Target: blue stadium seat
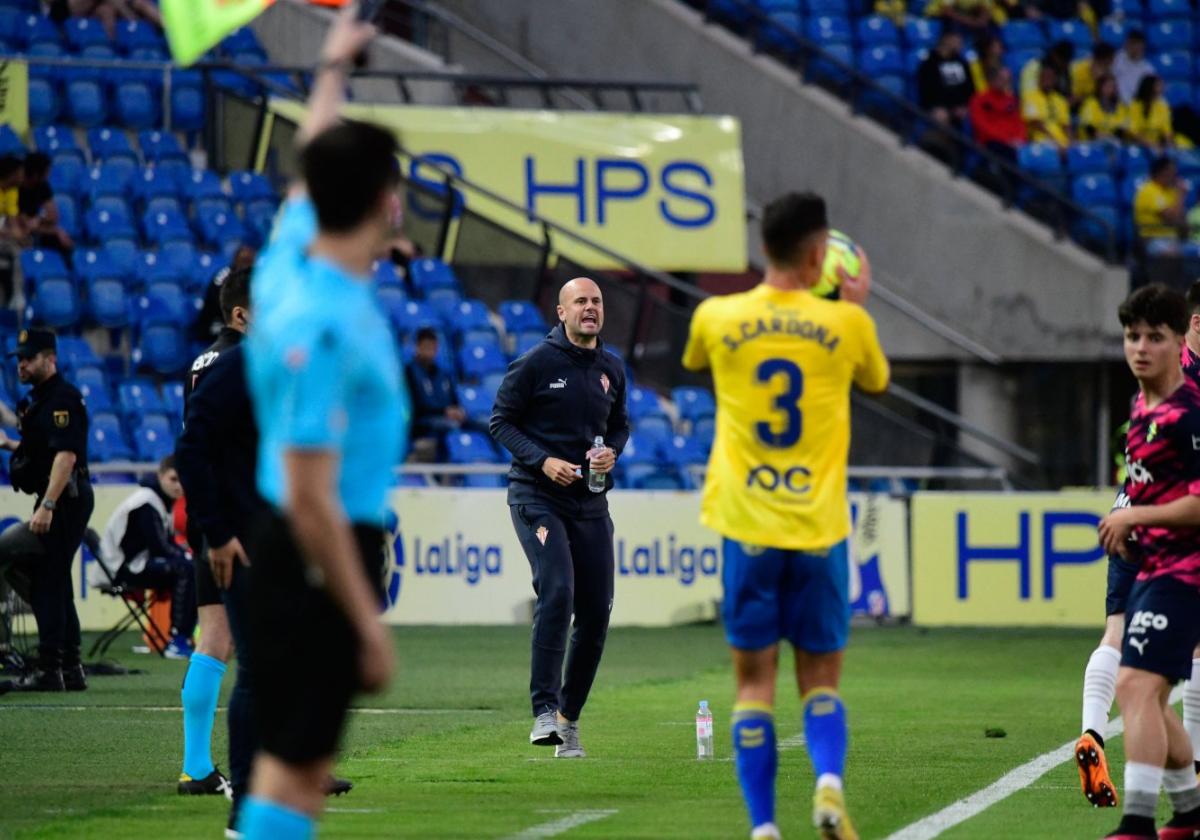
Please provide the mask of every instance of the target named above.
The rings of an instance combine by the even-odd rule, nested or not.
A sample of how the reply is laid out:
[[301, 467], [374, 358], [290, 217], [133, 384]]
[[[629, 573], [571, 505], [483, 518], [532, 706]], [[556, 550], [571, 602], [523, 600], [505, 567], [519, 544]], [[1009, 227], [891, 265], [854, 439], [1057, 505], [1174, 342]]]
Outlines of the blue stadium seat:
[[639, 475], [632, 483], [632, 489], [652, 491], [673, 491], [684, 490], [688, 486], [683, 477], [674, 470], [661, 468], [644, 475]]
[[1118, 244], [1122, 238], [1118, 211], [1115, 206], [1107, 205], [1088, 207], [1090, 216], [1077, 219], [1071, 227], [1072, 238], [1086, 246], [1099, 249], [1106, 243], [1111, 233], [1116, 234]]
[[1072, 184], [1072, 196], [1075, 202], [1090, 209], [1100, 205], [1116, 206], [1117, 197], [1117, 189], [1113, 178], [1106, 174], [1088, 174], [1077, 177]]
[[389, 260], [376, 260], [372, 267], [372, 278], [377, 288], [385, 286], [399, 286], [403, 291], [403, 276], [397, 269], [396, 265]]
[[139, 132], [138, 145], [147, 164], [156, 164], [166, 160], [175, 160], [182, 161], [189, 169], [188, 156], [173, 133], [156, 130], [147, 130]]
[[199, 221], [199, 233], [203, 242], [228, 257], [232, 257], [233, 253], [245, 241], [247, 234], [245, 227], [235, 214], [222, 211], [200, 214]]
[[473, 328], [462, 331], [459, 335], [459, 345], [464, 349], [476, 346], [487, 346], [502, 352], [502, 346], [500, 338], [494, 329], [489, 326], [488, 328]]
[[1175, 152], [1175, 157], [1181, 178], [1193, 181], [1200, 181], [1200, 150], [1196, 149], [1180, 149]]
[[79, 51], [79, 58], [93, 60], [117, 60], [119, 57], [113, 48], [107, 45], [101, 45], [97, 44], [88, 46]]
[[82, 153], [77, 150], [58, 150], [51, 157], [50, 183], [56, 194], [66, 193], [78, 196], [82, 193], [87, 173], [87, 168]]
[[76, 52], [80, 52], [86, 47], [99, 45], [108, 47], [112, 44], [99, 20], [95, 18], [81, 17], [73, 17], [67, 19], [63, 28], [67, 44]]
[[475, 463], [496, 463], [500, 461], [499, 455], [488, 436], [478, 432], [466, 431], [452, 431], [446, 433], [444, 441], [448, 459], [450, 463], [464, 464]]
[[477, 330], [494, 331], [486, 304], [481, 301], [473, 299], [460, 300], [448, 313], [439, 312], [446, 320], [447, 331], [455, 337], [469, 330]]
[[112, 260], [105, 250], [94, 248], [81, 248], [76, 250], [74, 257], [74, 269], [76, 276], [83, 284], [97, 278], [103, 278], [115, 280], [124, 284], [126, 279], [125, 275]]
[[1138, 145], [1124, 145], [1121, 152], [1121, 170], [1127, 178], [1134, 175], [1141, 176], [1148, 174], [1152, 155], [1143, 147]]
[[98, 325], [110, 329], [119, 329], [128, 326], [130, 305], [123, 282], [110, 277], [98, 276], [87, 281], [86, 285], [89, 317]]
[[679, 413], [680, 419], [687, 421], [694, 421], [702, 417], [716, 415], [716, 404], [712, 393], [706, 389], [692, 386], [680, 386], [672, 389], [672, 399]]
[[487, 474], [469, 474], [462, 477], [462, 487], [476, 489], [492, 489], [507, 487], [507, 481], [506, 476], [498, 474], [489, 473]]
[[802, 11], [806, 14], [812, 16], [839, 16], [843, 18], [849, 18], [851, 11], [849, 0], [802, 0]]
[[1161, 53], [1154, 57], [1152, 62], [1161, 77], [1166, 81], [1191, 81], [1193, 74], [1193, 58], [1189, 52], [1181, 51]]
[[278, 198], [276, 192], [264, 176], [255, 172], [245, 171], [234, 171], [229, 174], [229, 181], [232, 198], [235, 202], [243, 204], [258, 199], [267, 199], [273, 202]]
[[546, 329], [537, 329], [533, 330], [522, 330], [516, 333], [514, 337], [513, 350], [514, 357], [523, 355], [530, 350], [539, 345], [545, 340], [546, 333]]
[[470, 383], [479, 382], [485, 374], [496, 372], [504, 372], [507, 368], [507, 359], [499, 349], [483, 346], [475, 346], [462, 349], [458, 355], [459, 367], [463, 381]]
[[763, 47], [769, 49], [777, 49], [788, 53], [793, 52], [798, 48], [798, 36], [803, 36], [804, 26], [804, 18], [798, 11], [787, 9], [771, 10], [767, 15], [769, 23], [757, 30]]
[[1187, 51], [1193, 48], [1193, 26], [1190, 20], [1162, 20], [1150, 24], [1146, 30], [1147, 41], [1151, 54], [1179, 50]]
[[178, 201], [180, 193], [178, 183], [159, 166], [144, 167], [131, 181], [129, 187], [133, 196], [144, 208], [149, 209], [148, 204], [153, 198], [168, 197]]
[[1061, 20], [1050, 19], [1047, 24], [1048, 43], [1052, 44], [1062, 41], [1070, 42], [1074, 46], [1077, 56], [1082, 54], [1091, 52], [1093, 45], [1093, 37], [1090, 28], [1082, 21], [1077, 19]]
[[921, 17], [909, 17], [906, 21], [904, 30], [905, 38], [905, 43], [909, 49], [924, 48], [932, 48], [940, 35], [942, 25], [940, 20]]
[[74, 132], [70, 127], [58, 124], [35, 127], [33, 133], [34, 146], [39, 151], [51, 155], [59, 151], [79, 148]]
[[177, 374], [190, 362], [190, 352], [185, 327], [171, 311], [159, 305], [157, 299], [153, 305], [144, 297], [139, 303], [137, 315], [139, 339], [139, 345], [133, 356], [134, 363], [145, 366], [160, 374]]
[[[172, 195], [158, 195], [144, 202], [137, 202], [143, 205], [143, 217], [147, 214], [162, 212], [179, 215], [186, 219], [186, 215], [182, 204], [179, 199]], [[135, 201], [137, 200], [135, 191]]]
[[19, 260], [23, 276], [27, 282], [36, 282], [46, 279], [55, 279], [70, 280], [70, 273], [62, 257], [57, 251], [37, 248], [28, 248], [21, 252]]
[[119, 22], [115, 34], [116, 44], [119, 50], [128, 55], [135, 49], [144, 48], [164, 49], [166, 45], [164, 38], [152, 24], [141, 20]]
[[706, 464], [708, 456], [708, 452], [700, 441], [695, 437], [679, 435], [674, 435], [668, 439], [660, 449], [663, 459], [674, 466], [681, 467]]
[[[115, 206], [93, 206], [85, 216], [85, 228], [88, 240], [95, 243], [108, 243], [116, 239], [137, 240], [137, 234], [131, 219], [127, 212], [118, 211]], [[121, 199], [103, 199], [104, 202], [117, 202]]]
[[498, 370], [487, 373], [483, 376], [479, 384], [486, 390], [493, 392], [498, 392], [507, 372]]
[[193, 275], [195, 267], [199, 258], [199, 254], [191, 241], [180, 238], [167, 240], [160, 245], [158, 255], [159, 261], [170, 268], [176, 275], [185, 278], [185, 284], [189, 289], [195, 286]]
[[652, 440], [643, 438], [634, 431], [630, 435], [618, 463], [624, 466], [641, 465], [656, 465], [660, 459], [659, 446]]
[[408, 301], [402, 286], [395, 284], [387, 284], [385, 285], [377, 285], [374, 290], [376, 299], [381, 309], [387, 314], [389, 321], [393, 323], [401, 316], [404, 306]]
[[1179, 19], [1187, 20], [1193, 16], [1192, 5], [1186, 0], [1149, 0], [1146, 10], [1148, 19], [1152, 21]]
[[458, 389], [459, 402], [471, 421], [486, 427], [490, 421], [492, 410], [495, 400], [495, 393], [481, 386], [466, 385]]
[[1069, 173], [1074, 176], [1089, 174], [1109, 173], [1113, 171], [1117, 162], [1116, 157], [1119, 152], [1119, 148], [1110, 143], [1096, 143], [1085, 142], [1073, 144], [1068, 150], [1067, 167]]
[[171, 112], [171, 128], [192, 132], [199, 131], [205, 124], [206, 103], [202, 80], [194, 75], [195, 71], [177, 71], [172, 74], [173, 85], [170, 92]]
[[78, 324], [81, 316], [81, 303], [75, 285], [67, 278], [50, 277], [33, 283], [33, 293], [32, 300], [26, 311], [27, 320], [56, 328], [72, 327]]
[[244, 223], [254, 244], [259, 247], [269, 239], [277, 216], [277, 208], [274, 202], [260, 199], [247, 204], [244, 211]]
[[1111, 18], [1107, 18], [1101, 23], [1099, 35], [1099, 40], [1115, 47], [1119, 47], [1125, 42], [1127, 35], [1127, 24], [1122, 20], [1115, 20]]
[[903, 60], [899, 49], [893, 46], [875, 46], [863, 50], [859, 56], [858, 69], [878, 82], [884, 77], [891, 76], [900, 79], [905, 71]]
[[97, 126], [89, 129], [87, 133], [88, 145], [93, 156], [99, 159], [121, 156], [128, 157], [136, 163], [138, 159], [135, 151], [126, 134], [119, 128], [108, 126]]
[[1045, 179], [1062, 175], [1062, 165], [1057, 147], [1048, 143], [1032, 143], [1021, 147], [1018, 153], [1018, 161], [1021, 168], [1033, 175]]
[[131, 184], [133, 180], [133, 169], [128, 166], [126, 159], [118, 159], [95, 166], [88, 170], [83, 188], [94, 203], [98, 199], [106, 197], [117, 197], [125, 200], [131, 193]]
[[1194, 101], [1194, 89], [1191, 83], [1187, 81], [1172, 80], [1166, 82], [1164, 96], [1173, 109], [1182, 106], [1191, 106]]
[[403, 310], [397, 317], [395, 325], [401, 337], [409, 336], [422, 327], [433, 327], [441, 330], [441, 320], [434, 309], [423, 302], [410, 300], [405, 303]]
[[143, 417], [134, 430], [133, 436], [135, 452], [139, 460], [152, 462], [156, 462], [173, 453], [175, 434], [168, 419], [163, 414], [153, 414]]
[[35, 76], [30, 76], [28, 83], [28, 111], [30, 123], [35, 127], [46, 126], [56, 121], [62, 112], [62, 103], [58, 86], [48, 79]]
[[1111, 17], [1116, 17], [1125, 20], [1133, 20], [1137, 22], [1137, 28], [1142, 28], [1141, 22], [1144, 17], [1145, 13], [1144, 5], [1142, 0], [1111, 0], [1110, 4], [1111, 10]]
[[108, 391], [108, 378], [102, 366], [85, 364], [76, 367], [72, 374], [72, 381], [79, 387], [87, 386], [93, 390]]
[[660, 450], [674, 437], [674, 430], [669, 419], [662, 415], [647, 415], [635, 421], [633, 428], [637, 435], [639, 442]]
[[834, 44], [851, 45], [853, 38], [849, 22], [846, 17], [822, 14], [810, 19], [807, 24], [807, 33], [809, 38], [819, 43], [823, 49]]
[[850, 77], [847, 72], [835, 62], [854, 68], [854, 49], [847, 43], [821, 43], [821, 50], [823, 55], [813, 57], [807, 67], [807, 77], [815, 83], [830, 86], [840, 86], [848, 83]]
[[57, 352], [59, 357], [68, 367], [75, 368], [82, 366], [100, 366], [101, 361], [87, 340], [79, 336], [64, 335], [58, 337], [57, 345]]
[[715, 417], [702, 417], [695, 421], [693, 425], [692, 437], [704, 448], [706, 452], [710, 452], [715, 439], [715, 428], [716, 426]]
[[230, 54], [241, 52], [254, 51], [266, 56], [266, 51], [251, 27], [241, 27], [228, 35], [221, 41], [220, 48]]
[[546, 323], [540, 312], [534, 304], [528, 301], [516, 300], [505, 300], [498, 305], [498, 312], [504, 323], [506, 331], [514, 333], [526, 330], [538, 330], [544, 333], [547, 329]]
[[647, 417], [667, 417], [656, 393], [651, 389], [641, 386], [633, 386], [627, 390], [627, 410], [630, 417], [635, 423]]
[[125, 439], [120, 419], [114, 412], [90, 412], [89, 421], [89, 456], [101, 463], [133, 460], [133, 454]]
[[49, 17], [38, 14], [29, 14], [17, 22], [17, 27], [13, 34], [17, 43], [24, 51], [33, 53], [38, 45], [52, 45], [64, 49], [65, 45], [60, 29]]
[[1026, 20], [1018, 20], [1009, 22], [1002, 27], [1000, 33], [1005, 46], [1009, 51], [1028, 50], [1036, 50], [1040, 51], [1045, 48], [1047, 42], [1046, 35], [1042, 28], [1037, 22]]
[[157, 389], [150, 379], [134, 378], [122, 382], [117, 385], [117, 402], [122, 413], [128, 418], [135, 418], [151, 413], [165, 413], [165, 406]]
[[441, 260], [427, 257], [410, 263], [410, 278], [417, 293], [423, 295], [435, 288], [449, 288], [459, 292], [461, 287], [452, 269]]
[[164, 383], [163, 390], [163, 401], [169, 414], [182, 420], [184, 414], [185, 404], [184, 386], [182, 382], [178, 381]]
[[112, 411], [114, 407], [112, 399], [107, 390], [101, 387], [97, 387], [91, 384], [80, 382], [77, 375], [73, 373], [72, 380], [81, 393], [87, 410], [89, 414], [102, 411], [107, 412]]
[[454, 311], [462, 300], [462, 296], [456, 289], [446, 288], [436, 288], [429, 291], [425, 296], [425, 302], [433, 309], [444, 324], [449, 324], [454, 316]]
[[79, 239], [81, 216], [76, 197], [68, 193], [64, 193], [54, 196], [54, 203], [58, 213], [59, 225], [74, 239]]
[[150, 210], [143, 216], [142, 227], [145, 240], [156, 247], [160, 247], [168, 242], [182, 241], [191, 244], [192, 240], [192, 234], [186, 218], [177, 210], [158, 209], [160, 210]]
[[114, 87], [113, 94], [114, 115], [120, 124], [131, 129], [147, 129], [158, 124], [160, 120], [158, 99], [149, 85], [141, 82], [123, 82]]
[[196, 202], [202, 199], [213, 198], [229, 199], [221, 184], [220, 179], [215, 172], [205, 169], [194, 169], [189, 172], [188, 176], [180, 181], [179, 185], [185, 197], [191, 202]]
[[68, 81], [66, 88], [67, 113], [71, 122], [87, 127], [100, 125], [108, 120], [108, 106], [102, 85], [94, 81], [81, 79]]
[[1138, 190], [1148, 177], [1145, 173], [1139, 174], [1127, 175], [1121, 182], [1119, 188], [1120, 204], [1127, 207], [1131, 206]]
[[119, 269], [125, 277], [132, 278], [141, 249], [133, 235], [111, 237], [104, 242], [104, 250], [108, 256]]
[[865, 48], [875, 46], [889, 46], [899, 48], [901, 40], [899, 31], [894, 23], [888, 18], [877, 15], [872, 15], [859, 20], [856, 26], [859, 46]]

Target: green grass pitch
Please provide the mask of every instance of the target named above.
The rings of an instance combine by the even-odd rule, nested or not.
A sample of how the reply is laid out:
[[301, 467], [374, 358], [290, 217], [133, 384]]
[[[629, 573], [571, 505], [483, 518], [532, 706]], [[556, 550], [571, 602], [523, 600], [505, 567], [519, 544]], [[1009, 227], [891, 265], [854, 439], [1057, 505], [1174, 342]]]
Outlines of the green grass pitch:
[[[727, 651], [719, 627], [614, 630], [580, 729], [588, 759], [555, 762], [552, 750], [528, 746], [528, 629], [512, 627], [395, 628], [401, 668], [388, 694], [361, 700], [360, 706], [401, 712], [353, 715], [339, 772], [357, 783], [352, 794], [332, 801], [321, 830], [327, 837], [504, 838], [582, 810], [613, 812], [561, 834], [568, 838], [747, 838], [748, 828], [731, 763], [728, 730], [733, 687]], [[847, 775], [848, 800], [863, 839], [880, 838], [989, 784], [1014, 767], [1076, 736], [1082, 669], [1100, 631], [923, 631], [911, 628], [870, 628], [852, 633], [843, 688], [853, 729]], [[148, 670], [146, 675], [94, 678], [88, 693], [0, 697], [0, 838], [219, 838], [227, 815], [224, 800], [176, 796], [180, 749], [179, 689], [185, 664], [125, 654], [119, 660]], [[1099, 838], [1116, 824], [1116, 812], [1089, 809], [1079, 792], [1074, 765], [1066, 764], [943, 836], [978, 840]], [[794, 744], [780, 753], [778, 821], [786, 838], [813, 837], [809, 816], [812, 775], [801, 743], [799, 709], [785, 653], [776, 715], [779, 739]], [[700, 699], [708, 699], [715, 712], [717, 761], [696, 761], [693, 720]], [[220, 764], [227, 764], [224, 711], [218, 713], [214, 750]], [[1122, 747], [1118, 738], [1109, 749], [1114, 778], [1120, 780]], [[987, 728], [1004, 729], [1005, 738], [985, 738]], [[322, 678], [319, 662], [309, 662], [313, 681]], [[222, 707], [232, 682], [232, 668], [223, 688]], [[113, 648], [129, 650], [131, 635]]]

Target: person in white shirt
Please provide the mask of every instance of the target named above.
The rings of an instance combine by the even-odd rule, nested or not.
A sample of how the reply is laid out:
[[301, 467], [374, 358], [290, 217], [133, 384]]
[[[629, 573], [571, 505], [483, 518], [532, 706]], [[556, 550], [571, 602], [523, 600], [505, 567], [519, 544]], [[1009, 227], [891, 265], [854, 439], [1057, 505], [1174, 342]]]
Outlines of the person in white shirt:
[[1156, 72], [1154, 66], [1145, 58], [1146, 42], [1144, 34], [1138, 30], [1131, 30], [1128, 35], [1124, 45], [1115, 58], [1112, 71], [1117, 81], [1119, 95], [1122, 102], [1128, 104], [1134, 97], [1143, 76]]

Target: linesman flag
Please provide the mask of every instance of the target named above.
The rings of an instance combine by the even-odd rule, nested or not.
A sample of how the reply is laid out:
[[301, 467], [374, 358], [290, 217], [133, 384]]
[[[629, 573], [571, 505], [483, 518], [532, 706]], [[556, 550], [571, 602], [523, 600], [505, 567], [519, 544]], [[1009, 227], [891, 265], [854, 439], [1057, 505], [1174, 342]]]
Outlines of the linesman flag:
[[193, 63], [228, 34], [238, 28], [247, 24], [272, 4], [275, 0], [161, 0], [161, 10], [166, 34], [173, 57], [178, 64], [185, 66]]

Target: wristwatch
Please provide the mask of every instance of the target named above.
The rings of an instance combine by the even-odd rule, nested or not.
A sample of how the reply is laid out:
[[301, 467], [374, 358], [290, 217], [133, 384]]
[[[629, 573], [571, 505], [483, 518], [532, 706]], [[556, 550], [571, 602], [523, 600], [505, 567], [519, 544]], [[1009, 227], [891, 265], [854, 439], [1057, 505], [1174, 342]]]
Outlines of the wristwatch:
[[55, 500], [46, 498], [48, 499], [44, 499], [41, 506], [47, 510], [52, 512], [56, 510], [57, 505]]

